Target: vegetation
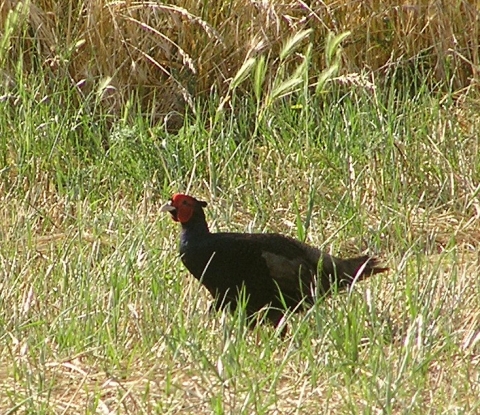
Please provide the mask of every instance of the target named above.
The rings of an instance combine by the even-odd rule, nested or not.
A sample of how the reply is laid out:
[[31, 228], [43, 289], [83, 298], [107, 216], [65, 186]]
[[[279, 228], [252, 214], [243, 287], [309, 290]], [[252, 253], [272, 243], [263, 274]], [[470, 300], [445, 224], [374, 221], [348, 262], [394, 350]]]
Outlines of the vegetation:
[[[324, 2], [314, 7], [302, 2], [180, 2], [168, 5], [151, 2], [69, 2], [0, 2], [0, 71], [2, 75], [0, 110], [0, 411], [5, 414], [184, 413], [367, 413], [433, 413], [476, 414], [479, 410], [480, 209], [479, 12], [471, 2]], [[283, 341], [271, 327], [245, 328], [242, 309], [234, 316], [209, 313], [209, 298], [187, 274], [176, 254], [178, 228], [158, 212], [159, 205], [178, 190], [209, 201], [209, 221], [214, 229], [286, 233], [342, 256], [365, 251], [382, 255], [392, 271], [321, 302], [303, 315], [291, 317], [289, 334]]]

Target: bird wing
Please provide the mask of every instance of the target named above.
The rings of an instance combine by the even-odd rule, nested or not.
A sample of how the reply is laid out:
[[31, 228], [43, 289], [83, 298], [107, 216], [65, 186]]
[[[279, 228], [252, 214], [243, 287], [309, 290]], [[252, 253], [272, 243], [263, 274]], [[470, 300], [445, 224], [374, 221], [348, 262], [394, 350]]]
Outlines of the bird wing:
[[255, 258], [255, 267], [262, 261], [262, 276], [268, 275], [274, 286], [275, 292], [273, 302], [275, 306], [280, 307], [284, 305], [295, 308], [304, 298], [311, 299], [315, 291], [314, 282], [316, 277], [318, 260], [321, 254], [319, 250], [288, 237], [277, 234], [239, 234], [238, 238], [235, 238], [250, 258]]

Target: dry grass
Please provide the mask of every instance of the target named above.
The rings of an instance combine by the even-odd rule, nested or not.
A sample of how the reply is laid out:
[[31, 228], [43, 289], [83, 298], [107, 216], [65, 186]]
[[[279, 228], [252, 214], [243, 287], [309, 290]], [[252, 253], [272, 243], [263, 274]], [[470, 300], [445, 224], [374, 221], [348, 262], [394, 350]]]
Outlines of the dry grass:
[[[0, 4], [0, 21], [4, 27], [10, 13], [9, 35], [0, 54], [0, 61], [16, 62], [22, 57], [24, 69], [31, 72], [38, 64], [50, 69], [44, 73], [51, 79], [68, 75], [79, 94], [79, 99], [94, 93], [107, 110], [119, 114], [127, 103], [134, 101], [159, 120], [167, 119], [173, 128], [179, 128], [186, 104], [194, 111], [193, 99], [215, 90], [224, 96], [232, 78], [249, 57], [266, 55], [271, 69], [267, 76], [275, 77], [279, 51], [288, 38], [304, 29], [313, 28], [310, 41], [314, 46], [311, 77], [313, 82], [325, 65], [323, 45], [328, 32], [340, 33], [350, 31], [352, 35], [344, 42], [343, 59], [343, 74], [353, 74], [366, 71], [394, 74], [405, 73], [404, 77], [428, 77], [432, 86], [437, 82], [455, 90], [479, 86], [480, 14], [474, 3], [464, 0], [447, 2], [435, 1], [334, 1], [306, 3], [301, 1], [279, 2], [257, 2], [244, 0], [207, 2], [187, 1], [169, 3], [124, 1], [70, 2], [66, 9], [64, 2], [44, 1], [19, 3], [5, 0]], [[6, 68], [7, 74], [16, 70], [14, 65]]]
[[[130, 373], [127, 378], [121, 379], [99, 370], [101, 362], [93, 362], [93, 365], [82, 363], [82, 355], [69, 361], [57, 362], [47, 362], [42, 371], [46, 382], [55, 386], [46, 394], [32, 398], [28, 391], [24, 392], [25, 399], [39, 407], [44, 406], [48, 408], [48, 413], [65, 413], [78, 414], [85, 413], [86, 408], [96, 409], [96, 413], [107, 414], [114, 413], [121, 414], [158, 413], [185, 414], [189, 413], [212, 414], [212, 402], [221, 396], [223, 406], [226, 412], [237, 412], [252, 406], [244, 404], [249, 400], [247, 389], [243, 394], [236, 391], [231, 393], [229, 385], [223, 385], [213, 373], [202, 376], [188, 374], [195, 371], [195, 362], [187, 362], [176, 368], [169, 367], [161, 358], [145, 362], [136, 362], [138, 373]], [[339, 387], [335, 390], [330, 386], [336, 379], [327, 378], [319, 380], [313, 387], [308, 375], [301, 373], [297, 377], [298, 366], [286, 367], [285, 374], [279, 379], [275, 392], [266, 387], [258, 393], [269, 396], [272, 403], [263, 409], [270, 414], [290, 414], [309, 411], [325, 413], [349, 413], [349, 405], [345, 403], [345, 398], [349, 393], [348, 389]], [[447, 407], [451, 410], [474, 410], [476, 402], [473, 396], [479, 393], [478, 384], [470, 383], [467, 366], [477, 367], [480, 363], [477, 355], [467, 352], [459, 355], [457, 361], [445, 362], [433, 362], [427, 370], [430, 392], [416, 398], [422, 400], [425, 406], [436, 407], [451, 402]], [[0, 383], [5, 394], [15, 393], [17, 397], [22, 395], [22, 387], [7, 380]], [[374, 413], [382, 413], [382, 405], [372, 407], [370, 402], [357, 402], [359, 412], [370, 411]], [[474, 389], [460, 388], [456, 385], [449, 385], [448, 380], [453, 378], [460, 384], [472, 385]], [[11, 402], [0, 402], [0, 407], [11, 408]], [[377, 382], [381, 388], [383, 380], [371, 378], [371, 382]], [[403, 405], [400, 401], [395, 410], [402, 411]], [[164, 375], [167, 371], [171, 376], [167, 383]], [[391, 357], [391, 351], [385, 350], [387, 357]], [[458, 376], [458, 367], [465, 372]], [[32, 375], [39, 369], [31, 367]], [[328, 405], [324, 402], [328, 395]], [[399, 368], [392, 367], [393, 372]], [[454, 403], [462, 402], [461, 406]]]

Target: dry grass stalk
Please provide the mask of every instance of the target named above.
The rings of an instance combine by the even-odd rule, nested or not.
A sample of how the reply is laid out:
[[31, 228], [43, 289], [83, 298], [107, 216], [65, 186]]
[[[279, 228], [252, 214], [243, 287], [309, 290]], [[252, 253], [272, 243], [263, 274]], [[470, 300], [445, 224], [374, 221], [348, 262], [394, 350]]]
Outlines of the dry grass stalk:
[[[310, 39], [314, 47], [312, 67], [322, 69], [325, 64], [322, 51], [324, 40], [328, 32], [352, 32], [342, 53], [344, 73], [357, 73], [366, 68], [373, 70], [399, 68], [408, 72], [415, 66], [423, 66], [425, 74], [430, 74], [432, 82], [452, 82], [456, 90], [478, 82], [480, 30], [479, 10], [469, 1], [445, 2], [417, 1], [317, 2], [312, 5], [299, 1], [283, 2], [219, 1], [204, 3], [187, 0], [167, 5], [146, 1], [86, 2], [74, 1], [66, 11], [62, 2], [42, 0], [34, 3], [5, 1], [0, 4], [0, 19], [3, 27], [11, 13], [18, 13], [20, 17], [15, 24], [8, 53], [9, 61], [15, 63], [22, 55], [27, 70], [40, 60], [50, 67], [52, 76], [62, 75], [67, 71], [82, 96], [98, 90], [98, 84], [108, 79], [109, 93], [105, 95], [105, 87], [99, 92], [111, 111], [118, 112], [129, 99], [139, 99], [145, 108], [154, 103], [157, 113], [165, 115], [174, 111], [183, 112], [186, 103], [191, 106], [191, 98], [207, 93], [214, 87], [222, 93], [228, 88], [228, 80], [234, 76], [251, 53], [253, 44], [261, 43], [262, 47], [257, 53], [266, 53], [275, 58], [284, 42], [300, 30], [314, 29]], [[155, 94], [163, 98], [154, 100]]]

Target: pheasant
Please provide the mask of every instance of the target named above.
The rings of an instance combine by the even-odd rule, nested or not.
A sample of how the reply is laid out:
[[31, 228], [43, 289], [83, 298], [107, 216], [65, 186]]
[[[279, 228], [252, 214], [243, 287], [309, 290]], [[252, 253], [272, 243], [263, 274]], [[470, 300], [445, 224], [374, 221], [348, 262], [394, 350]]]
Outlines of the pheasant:
[[220, 310], [229, 307], [233, 310], [237, 305], [243, 289], [247, 316], [252, 321], [257, 312], [266, 307], [266, 320], [276, 326], [280, 325], [287, 311], [296, 312], [314, 303], [315, 299], [328, 294], [334, 290], [344, 289], [352, 285], [354, 281], [361, 280], [374, 274], [385, 272], [388, 268], [380, 266], [377, 257], [361, 256], [345, 259], [338, 258], [292, 238], [274, 233], [213, 233], [209, 231], [204, 211], [208, 203], [184, 194], [175, 194], [170, 201], [161, 207], [161, 211], [170, 213], [174, 221], [181, 223], [180, 248], [181, 261], [193, 276], [203, 284], [213, 297], [215, 309]]

